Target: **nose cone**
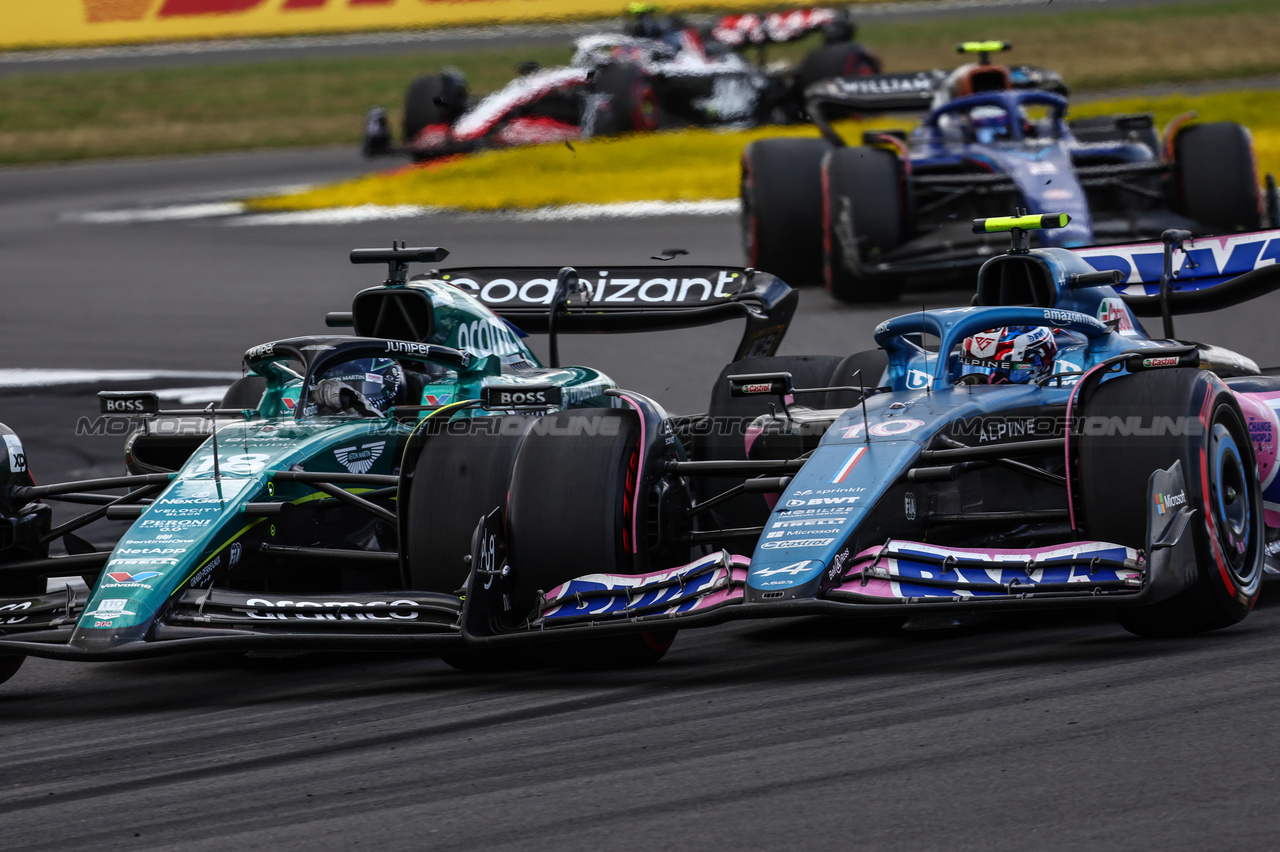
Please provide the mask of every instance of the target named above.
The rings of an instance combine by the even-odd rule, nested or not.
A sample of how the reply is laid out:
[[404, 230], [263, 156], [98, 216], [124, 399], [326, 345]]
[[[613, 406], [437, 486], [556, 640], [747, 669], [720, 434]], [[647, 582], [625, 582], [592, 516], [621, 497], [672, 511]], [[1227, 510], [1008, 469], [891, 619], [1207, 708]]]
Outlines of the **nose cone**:
[[74, 631], [69, 644], [73, 647], [84, 651], [102, 653], [113, 651], [125, 646], [145, 641], [145, 635], [149, 628], [150, 624], [137, 624], [129, 626], [113, 627], [109, 626], [100, 628], [79, 626]]
[[819, 592], [825, 564], [819, 559], [802, 559], [790, 564], [765, 567], [749, 574], [745, 597], [747, 602], [763, 602], [815, 597]]

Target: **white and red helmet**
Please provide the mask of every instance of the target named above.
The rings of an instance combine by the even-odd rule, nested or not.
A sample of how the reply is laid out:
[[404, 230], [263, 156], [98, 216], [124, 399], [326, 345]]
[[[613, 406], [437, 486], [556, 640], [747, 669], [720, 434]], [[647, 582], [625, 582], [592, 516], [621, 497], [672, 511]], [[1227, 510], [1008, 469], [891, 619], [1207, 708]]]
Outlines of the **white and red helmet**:
[[959, 381], [986, 384], [1013, 383], [1026, 383], [1052, 374], [1057, 348], [1052, 329], [1040, 326], [1010, 326], [990, 330], [965, 338], [959, 358]]

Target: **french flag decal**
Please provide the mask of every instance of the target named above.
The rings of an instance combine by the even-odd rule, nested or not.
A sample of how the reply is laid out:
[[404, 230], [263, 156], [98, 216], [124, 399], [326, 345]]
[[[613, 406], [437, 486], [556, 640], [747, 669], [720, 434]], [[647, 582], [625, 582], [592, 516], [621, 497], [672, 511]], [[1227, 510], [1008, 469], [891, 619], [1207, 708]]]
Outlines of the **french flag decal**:
[[863, 446], [854, 451], [837, 471], [830, 483], [837, 484], [843, 483], [865, 452], [867, 448]]

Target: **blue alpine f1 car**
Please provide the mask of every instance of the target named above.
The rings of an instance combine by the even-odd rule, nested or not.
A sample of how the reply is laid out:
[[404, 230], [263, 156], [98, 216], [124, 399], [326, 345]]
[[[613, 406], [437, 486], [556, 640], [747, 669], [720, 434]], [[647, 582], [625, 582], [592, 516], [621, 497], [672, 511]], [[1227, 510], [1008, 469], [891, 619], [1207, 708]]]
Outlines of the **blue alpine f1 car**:
[[[746, 148], [742, 162], [743, 231], [750, 265], [778, 274], [794, 286], [822, 279], [834, 296], [849, 301], [885, 300], [911, 289], [971, 286], [981, 261], [1002, 249], [990, 234], [971, 234], [967, 222], [1020, 208], [1036, 215], [1060, 211], [1072, 217], [1069, 226], [1036, 235], [1039, 245], [1074, 247], [1156, 238], [1167, 228], [1185, 229], [1196, 235], [1256, 231], [1264, 220], [1250, 132], [1236, 123], [1190, 123], [1191, 113], [1176, 119], [1158, 136], [1151, 115], [1115, 115], [1068, 121], [1066, 89], [1056, 74], [1035, 67], [992, 64], [991, 53], [1009, 48], [1003, 41], [960, 44], [959, 49], [980, 59], [953, 70], [836, 79], [815, 84], [806, 91], [809, 116], [821, 132], [821, 139], [767, 139]], [[867, 114], [924, 110], [920, 124], [910, 131], [865, 132], [859, 145], [848, 144], [830, 122], [832, 110]]]
[[[982, 264], [973, 306], [911, 313], [886, 320], [875, 329], [876, 350], [841, 358], [753, 358], [730, 365], [717, 385], [708, 418], [675, 418], [641, 395], [625, 393], [627, 427], [612, 436], [541, 437], [521, 450], [508, 496], [478, 528], [463, 615], [463, 635], [475, 647], [589, 638], [592, 642], [639, 633], [660, 648], [676, 629], [735, 619], [819, 614], [857, 617], [1101, 607], [1115, 612], [1124, 628], [1141, 635], [1185, 634], [1230, 626], [1247, 616], [1280, 548], [1280, 483], [1276, 480], [1280, 376], [1227, 349], [1175, 339], [1174, 315], [1232, 305], [1280, 287], [1279, 232], [1218, 239], [1186, 249], [1189, 234], [1169, 230], [1161, 244], [1075, 252], [1061, 247], [1030, 248], [1031, 234], [1071, 226], [1065, 214], [975, 221], [974, 233], [1013, 235], [1014, 248]], [[1147, 334], [1138, 317], [1164, 315], [1161, 336]], [[706, 452], [728, 431], [739, 453]]]

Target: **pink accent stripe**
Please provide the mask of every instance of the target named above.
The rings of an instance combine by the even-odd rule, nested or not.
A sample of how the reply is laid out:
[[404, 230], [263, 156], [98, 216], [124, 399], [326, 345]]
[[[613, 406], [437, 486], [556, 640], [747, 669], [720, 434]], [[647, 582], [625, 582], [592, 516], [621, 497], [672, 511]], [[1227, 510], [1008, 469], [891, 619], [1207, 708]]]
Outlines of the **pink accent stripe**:
[[640, 510], [641, 485], [643, 478], [644, 460], [643, 455], [646, 445], [646, 429], [644, 413], [639, 404], [633, 399], [623, 394], [619, 394], [621, 398], [634, 408], [637, 412], [641, 430], [640, 447], [641, 456], [638, 464], [635, 491], [633, 501], [632, 554], [638, 553], [638, 518]]
[[1080, 388], [1084, 386], [1085, 379], [1097, 370], [1106, 368], [1104, 364], [1099, 364], [1089, 370], [1084, 372], [1073, 388], [1068, 398], [1065, 414], [1067, 430], [1064, 442], [1064, 461], [1066, 480], [1066, 492], [1069, 514], [1069, 521], [1073, 532], [1078, 529], [1076, 521], [1072, 483], [1072, 474], [1070, 458], [1072, 417], [1075, 400]]
[[856, 465], [859, 460], [866, 450], [865, 446], [855, 450], [841, 467], [832, 481], [832, 484], [839, 484], [843, 482]]

